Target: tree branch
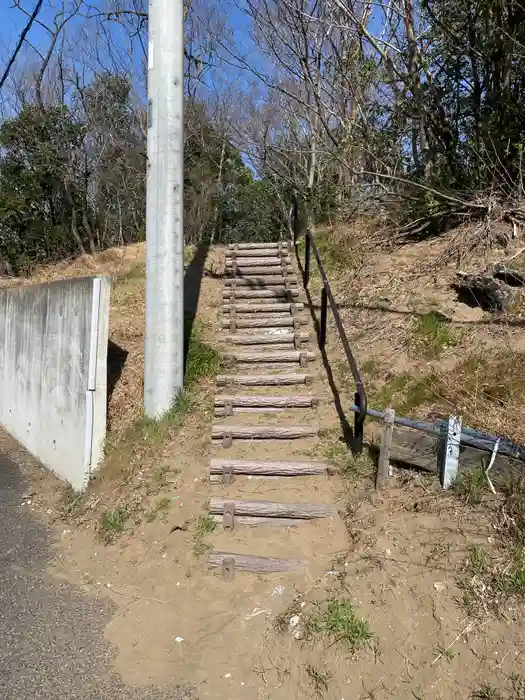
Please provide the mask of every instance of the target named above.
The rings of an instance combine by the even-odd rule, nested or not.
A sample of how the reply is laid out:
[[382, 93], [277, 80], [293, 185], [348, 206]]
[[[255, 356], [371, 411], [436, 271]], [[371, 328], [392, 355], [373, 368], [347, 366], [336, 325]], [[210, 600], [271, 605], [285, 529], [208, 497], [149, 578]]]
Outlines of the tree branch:
[[6, 81], [8, 76], [17, 56], [21, 49], [27, 35], [30, 30], [33, 23], [37, 17], [43, 5], [43, 0], [38, 0], [29, 18], [29, 20], [21, 33], [14, 51], [9, 60], [5, 70], [0, 80], [0, 90]]

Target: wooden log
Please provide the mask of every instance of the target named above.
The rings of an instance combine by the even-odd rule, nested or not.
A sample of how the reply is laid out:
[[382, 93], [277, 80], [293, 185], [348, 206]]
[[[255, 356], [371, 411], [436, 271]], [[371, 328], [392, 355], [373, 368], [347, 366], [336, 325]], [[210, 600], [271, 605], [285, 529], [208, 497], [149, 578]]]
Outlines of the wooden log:
[[288, 299], [291, 294], [292, 297], [296, 297], [300, 294], [298, 288], [294, 288], [288, 291], [283, 287], [277, 287], [266, 289], [246, 289], [244, 288], [233, 290], [229, 287], [225, 287], [222, 292], [223, 297], [230, 300], [232, 297], [240, 299], [259, 299], [274, 298], [278, 300]]
[[292, 374], [276, 374], [254, 375], [217, 375], [216, 382], [218, 386], [286, 386], [303, 384], [307, 386], [310, 385], [313, 379], [312, 375], [304, 373], [294, 373]]
[[457, 279], [452, 285], [458, 295], [459, 300], [471, 306], [478, 306], [484, 310], [489, 311], [503, 311], [507, 310], [512, 294], [510, 290], [504, 283], [494, 278], [488, 274], [472, 274], [457, 273]]
[[[256, 527], [260, 526], [283, 527], [296, 527], [300, 525], [300, 520], [291, 518], [258, 517], [252, 516], [235, 516], [235, 526], [241, 526]], [[212, 515], [211, 517], [217, 524], [223, 524], [224, 520], [223, 515]]]
[[299, 560], [277, 558], [216, 551], [211, 551], [208, 556], [208, 563], [211, 568], [222, 568], [224, 559], [229, 559], [233, 560], [233, 565], [236, 570], [260, 574], [275, 573], [293, 571], [306, 567], [306, 562]]
[[234, 353], [226, 354], [224, 358], [233, 360], [242, 363], [256, 363], [265, 362], [269, 363], [302, 362], [314, 361], [316, 357], [315, 353], [304, 351], [298, 351], [292, 350], [290, 351], [280, 351], [257, 353]]
[[231, 409], [231, 411], [226, 408], [215, 408], [214, 413], [214, 417], [222, 418], [243, 413], [277, 413], [282, 412], [287, 409], [279, 407], [236, 407]]
[[[280, 351], [284, 349], [293, 349], [294, 345], [290, 342], [284, 343], [268, 343], [263, 346], [264, 351]], [[244, 347], [254, 347], [249, 345]], [[243, 364], [245, 363], [240, 363]]]
[[[210, 474], [209, 477], [209, 484], [221, 484], [223, 485], [227, 483], [233, 483], [231, 482], [224, 482], [224, 475], [220, 475]], [[252, 477], [250, 476], [246, 478], [260, 480], [275, 481], [280, 479], [282, 477], [274, 476], [254, 476]]]
[[293, 304], [289, 303], [245, 303], [223, 304], [222, 311], [227, 312], [234, 310], [238, 313], [266, 313], [291, 312], [293, 306], [299, 311], [304, 309], [304, 305], [298, 302]]
[[281, 517], [301, 519], [313, 519], [333, 516], [337, 512], [334, 506], [322, 504], [304, 503], [287, 503], [266, 501], [246, 500], [217, 497], [213, 497], [209, 499], [208, 509], [210, 514], [223, 514], [225, 503], [232, 503], [235, 516], [277, 517]]
[[284, 271], [290, 277], [293, 273], [293, 269], [291, 265], [284, 265], [282, 266], [250, 267], [244, 266], [230, 269], [226, 269], [225, 274], [226, 277], [249, 277], [261, 275], [262, 276], [278, 276], [284, 279], [285, 275], [282, 275]]
[[283, 257], [288, 255], [288, 249], [270, 248], [261, 248], [259, 249], [241, 249], [236, 251], [227, 249], [225, 253], [227, 260], [240, 257], [246, 258], [269, 257]]
[[[301, 325], [306, 325], [307, 321], [301, 318], [295, 319], [291, 317], [261, 317], [252, 319], [250, 318], [242, 318], [236, 319], [235, 323], [237, 328], [265, 328], [288, 327], [292, 327], [295, 325], [294, 321], [298, 322]], [[222, 319], [222, 328], [229, 328], [231, 323], [230, 319]]]
[[266, 334], [240, 335], [226, 335], [223, 339], [225, 344], [232, 345], [281, 345], [295, 342], [296, 336], [302, 342], [309, 342], [310, 338], [308, 333], [292, 334], [294, 333], [268, 333]]
[[289, 363], [266, 362], [262, 362], [255, 365], [252, 363], [246, 363], [243, 362], [235, 364], [235, 370], [244, 372], [253, 371], [256, 366], [257, 371], [267, 372], [280, 371], [286, 372], [295, 367]]
[[[395, 428], [393, 438], [390, 456], [390, 460], [403, 464], [414, 466], [424, 470], [439, 473], [439, 443], [436, 437], [414, 430]], [[511, 476], [525, 476], [525, 463], [519, 460], [505, 455], [497, 454], [490, 472], [490, 478], [495, 484], [504, 482]], [[466, 470], [472, 470], [486, 467], [491, 458], [491, 453], [471, 446], [461, 445], [459, 460], [459, 473]]]
[[241, 250], [245, 249], [248, 250], [252, 249], [269, 248], [274, 249], [278, 248], [282, 248], [286, 249], [289, 247], [289, 243], [284, 241], [275, 242], [267, 243], [263, 242], [251, 243], [240, 243], [228, 244], [227, 249], [230, 250]]
[[[251, 277], [225, 278], [224, 281], [225, 285], [230, 285], [235, 287], [242, 286], [257, 290], [268, 285], [271, 286], [284, 287], [284, 278], [278, 276], [266, 275], [257, 275], [257, 274]], [[290, 286], [292, 287], [297, 285], [297, 280], [294, 275], [291, 275], [289, 279], [287, 280]]]
[[313, 408], [317, 407], [319, 402], [318, 398], [310, 396], [275, 396], [253, 395], [219, 395], [215, 397], [214, 406], [225, 406], [230, 404], [234, 407], [283, 407], [290, 408], [294, 407]]
[[287, 256], [274, 256], [272, 257], [236, 257], [230, 260], [226, 260], [226, 268], [239, 267], [257, 267], [272, 266], [270, 267], [288, 266], [292, 265], [290, 258]]
[[[284, 343], [268, 343], [263, 346], [265, 352], [268, 351], [281, 351], [284, 349], [293, 349], [294, 347], [293, 342], [288, 342]], [[244, 347], [254, 347], [249, 345]], [[243, 362], [239, 364], [244, 364]]]
[[227, 439], [235, 439], [250, 440], [254, 439], [269, 440], [273, 439], [280, 440], [290, 440], [318, 436], [318, 430], [316, 427], [303, 425], [298, 426], [284, 425], [278, 426], [250, 425], [212, 425], [212, 440]]
[[328, 474], [332, 472], [332, 468], [321, 462], [267, 461], [213, 459], [210, 465], [210, 474], [222, 474], [224, 470], [231, 468], [232, 474], [238, 474], [268, 476], [302, 476]]

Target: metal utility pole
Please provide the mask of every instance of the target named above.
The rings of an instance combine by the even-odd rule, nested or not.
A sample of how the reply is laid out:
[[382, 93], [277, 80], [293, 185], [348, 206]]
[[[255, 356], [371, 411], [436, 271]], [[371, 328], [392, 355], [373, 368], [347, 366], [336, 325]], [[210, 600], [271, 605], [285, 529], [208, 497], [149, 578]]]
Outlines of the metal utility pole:
[[148, 104], [146, 255], [146, 324], [144, 394], [145, 414], [152, 418], [158, 418], [168, 411], [183, 386], [184, 318], [183, 284], [184, 277], [183, 202], [183, 91], [184, 20], [183, 0], [150, 0], [149, 7]]

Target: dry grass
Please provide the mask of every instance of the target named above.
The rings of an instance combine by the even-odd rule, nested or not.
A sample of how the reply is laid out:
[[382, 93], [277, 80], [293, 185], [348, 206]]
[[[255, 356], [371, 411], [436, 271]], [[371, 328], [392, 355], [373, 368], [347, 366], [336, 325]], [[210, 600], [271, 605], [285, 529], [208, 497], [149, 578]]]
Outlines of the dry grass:
[[[457, 259], [449, 253], [455, 250], [465, 232], [464, 227], [437, 239], [398, 247], [386, 253], [371, 244], [366, 227], [358, 222], [344, 232], [340, 227], [332, 232], [323, 228], [318, 235], [319, 247], [353, 349], [362, 371], [371, 407], [379, 409], [391, 406], [399, 413], [412, 417], [433, 419], [455, 413], [462, 416], [463, 424], [509, 438], [518, 443], [525, 442], [525, 344], [523, 329], [525, 322], [525, 294], [517, 290], [508, 314], [492, 314], [473, 309], [459, 302], [451, 286], [457, 269]], [[329, 323], [328, 350], [341, 394], [349, 401], [353, 391], [352, 380], [333, 325]], [[470, 256], [464, 272], [478, 271], [497, 261], [504, 261], [513, 254], [513, 250], [486, 249]], [[525, 253], [511, 261], [518, 270], [525, 259]]]

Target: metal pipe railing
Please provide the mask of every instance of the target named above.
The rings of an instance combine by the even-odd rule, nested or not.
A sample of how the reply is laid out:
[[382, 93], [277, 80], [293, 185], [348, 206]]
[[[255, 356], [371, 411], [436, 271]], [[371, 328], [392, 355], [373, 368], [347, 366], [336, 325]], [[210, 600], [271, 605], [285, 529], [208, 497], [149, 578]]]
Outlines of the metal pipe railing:
[[367, 398], [362, 379], [341, 319], [338, 305], [333, 295], [313, 234], [308, 227], [301, 233], [299, 226], [299, 207], [297, 198], [295, 196], [292, 212], [293, 219], [292, 224], [294, 249], [298, 260], [300, 261], [298, 243], [300, 235], [304, 235], [305, 241], [305, 249], [303, 269], [303, 286], [308, 289], [310, 278], [311, 258], [312, 252], [322, 280], [321, 301], [321, 313], [318, 325], [318, 343], [321, 350], [325, 349], [327, 333], [328, 307], [331, 309], [340, 340], [353, 376], [356, 388], [354, 399], [357, 409], [354, 422], [354, 445], [356, 452], [362, 449], [364, 430], [364, 424], [367, 414]]
[[[322, 280], [321, 301], [321, 313], [318, 325], [318, 343], [321, 350], [325, 350], [327, 331], [328, 305], [331, 308], [335, 323], [347, 360], [352, 372], [356, 388], [353, 404], [351, 408], [355, 415], [354, 428], [354, 439], [357, 450], [363, 449], [364, 422], [367, 416], [379, 419], [385, 419], [385, 413], [368, 407], [366, 394], [358, 366], [353, 354], [340, 316], [339, 309], [332, 292], [313, 234], [308, 227], [301, 231], [299, 225], [299, 207], [297, 197], [294, 197], [292, 216], [293, 243], [297, 259], [300, 261], [298, 242], [301, 235], [305, 237], [305, 250], [303, 270], [303, 282], [305, 289], [308, 289], [310, 278], [311, 258], [312, 252]], [[525, 447], [519, 446], [509, 440], [496, 437], [471, 428], [461, 426], [461, 444], [492, 452], [498, 442], [498, 453], [504, 455], [525, 461]], [[447, 434], [448, 421], [439, 421], [435, 423], [427, 423], [402, 417], [395, 416], [394, 423], [399, 426], [414, 429], [441, 438]]]

